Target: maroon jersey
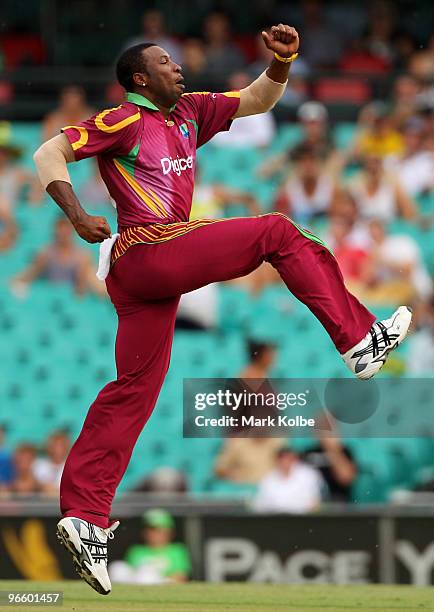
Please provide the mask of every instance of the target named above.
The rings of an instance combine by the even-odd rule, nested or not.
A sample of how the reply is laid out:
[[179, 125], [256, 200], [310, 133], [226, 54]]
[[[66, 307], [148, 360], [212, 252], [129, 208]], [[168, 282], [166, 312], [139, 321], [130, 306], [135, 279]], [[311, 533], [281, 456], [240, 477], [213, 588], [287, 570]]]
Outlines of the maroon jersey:
[[193, 191], [196, 160], [196, 149], [212, 138], [217, 132], [230, 129], [231, 120], [239, 106], [239, 92], [216, 93], [202, 92], [183, 94], [166, 119], [156, 106], [143, 96], [135, 93], [128, 93], [125, 102], [117, 107], [105, 110], [75, 126], [68, 126], [63, 129], [71, 144], [77, 161], [92, 156], [97, 156], [101, 175], [117, 208], [119, 229], [153, 223], [171, 223], [188, 220], [190, 212]]

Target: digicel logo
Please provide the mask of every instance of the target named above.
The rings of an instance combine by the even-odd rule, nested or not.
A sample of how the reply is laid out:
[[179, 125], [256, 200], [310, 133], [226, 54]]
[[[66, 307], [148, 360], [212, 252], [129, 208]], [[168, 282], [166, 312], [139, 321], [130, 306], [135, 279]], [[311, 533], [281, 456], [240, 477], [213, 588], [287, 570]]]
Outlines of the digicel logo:
[[176, 173], [179, 177], [183, 171], [193, 168], [193, 156], [191, 155], [186, 158], [178, 158], [174, 159], [170, 157], [161, 158], [161, 162], [163, 173], [165, 176], [172, 171]]

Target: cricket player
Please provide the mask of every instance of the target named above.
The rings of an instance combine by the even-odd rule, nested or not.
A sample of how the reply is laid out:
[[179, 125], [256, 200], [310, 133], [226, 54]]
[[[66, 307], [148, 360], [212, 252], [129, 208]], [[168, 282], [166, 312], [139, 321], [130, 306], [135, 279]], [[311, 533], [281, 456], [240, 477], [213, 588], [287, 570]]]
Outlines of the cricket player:
[[[103, 111], [77, 125], [63, 127], [62, 133], [42, 145], [34, 156], [41, 182], [55, 202], [62, 208], [81, 238], [90, 243], [102, 242], [100, 276], [106, 277], [107, 289], [118, 316], [116, 347], [117, 379], [104, 386], [91, 406], [82, 430], [67, 459], [61, 483], [60, 502], [63, 517], [58, 524], [58, 536], [70, 552], [79, 575], [101, 594], [109, 594], [111, 586], [107, 570], [107, 545], [119, 523], [109, 519], [114, 493], [127, 467], [136, 441], [153, 410], [169, 365], [177, 306], [181, 295], [212, 283], [247, 275], [265, 261], [273, 264], [291, 293], [304, 303], [321, 322], [349, 368], [360, 378], [370, 378], [381, 368], [389, 352], [404, 339], [411, 321], [411, 310], [401, 306], [390, 319], [379, 322], [346, 288], [336, 260], [320, 239], [281, 214], [273, 213], [247, 218], [189, 220], [196, 161], [196, 149], [230, 126], [236, 118], [270, 111], [284, 93], [291, 64], [297, 57], [300, 37], [294, 28], [281, 24], [261, 33], [265, 44], [275, 54], [268, 69], [245, 89], [223, 93], [185, 93], [182, 71], [163, 48], [152, 44], [140, 44], [126, 50], [117, 62], [117, 78], [126, 91], [125, 103]], [[101, 175], [117, 207], [119, 234], [113, 235], [105, 218], [87, 215], [73, 191], [66, 164], [96, 155]]]

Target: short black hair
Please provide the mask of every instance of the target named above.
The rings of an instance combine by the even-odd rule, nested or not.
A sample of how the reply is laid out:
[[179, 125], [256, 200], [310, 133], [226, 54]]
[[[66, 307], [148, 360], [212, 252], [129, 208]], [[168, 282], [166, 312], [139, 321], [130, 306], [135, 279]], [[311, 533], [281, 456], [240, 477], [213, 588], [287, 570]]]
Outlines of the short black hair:
[[277, 450], [275, 454], [276, 458], [279, 459], [284, 456], [290, 454], [292, 455], [297, 454], [294, 449], [289, 446], [284, 446], [284, 447]]
[[140, 43], [129, 48], [124, 51], [119, 58], [116, 65], [116, 74], [119, 84], [128, 91], [132, 91], [134, 87], [133, 73], [140, 72], [143, 70], [143, 58], [142, 54], [145, 49], [156, 45], [153, 43]]
[[261, 341], [257, 341], [250, 338], [247, 342], [247, 350], [251, 361], [257, 361], [262, 357], [263, 353], [270, 349], [274, 349], [276, 348], [275, 344], [269, 342]]

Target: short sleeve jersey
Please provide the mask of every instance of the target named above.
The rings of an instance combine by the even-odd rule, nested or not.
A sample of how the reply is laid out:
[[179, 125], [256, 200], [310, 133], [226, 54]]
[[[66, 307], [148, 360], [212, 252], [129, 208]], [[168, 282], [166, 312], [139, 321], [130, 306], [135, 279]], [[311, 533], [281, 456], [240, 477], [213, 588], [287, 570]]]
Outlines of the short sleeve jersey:
[[170, 223], [188, 220], [192, 201], [196, 160], [196, 149], [207, 142], [218, 132], [228, 130], [239, 105], [240, 92], [214, 93], [203, 92], [183, 94], [166, 119], [156, 106], [146, 98], [136, 93], [128, 93], [125, 102], [117, 107], [105, 110], [74, 126], [67, 126], [62, 129], [72, 146], [76, 161], [97, 155], [101, 175], [116, 205], [119, 229], [153, 223]]

